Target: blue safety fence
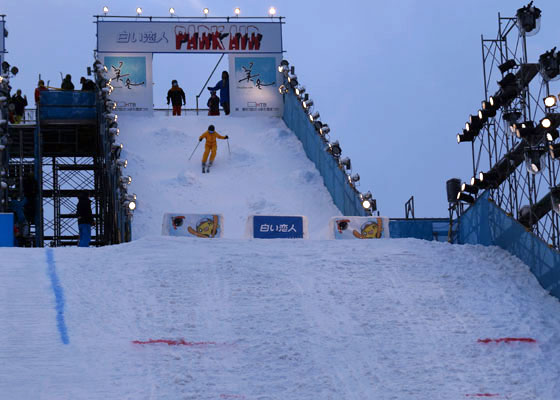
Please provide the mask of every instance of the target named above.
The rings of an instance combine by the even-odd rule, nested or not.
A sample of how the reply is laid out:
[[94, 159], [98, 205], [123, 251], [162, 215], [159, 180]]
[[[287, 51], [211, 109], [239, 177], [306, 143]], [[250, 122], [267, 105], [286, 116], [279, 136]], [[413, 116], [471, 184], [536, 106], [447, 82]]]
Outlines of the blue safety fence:
[[449, 224], [449, 219], [443, 218], [434, 218], [430, 219], [390, 219], [389, 224], [390, 238], [414, 238], [432, 241], [440, 241], [445, 242], [448, 240]]
[[315, 129], [293, 91], [291, 91], [284, 96], [285, 101], [283, 118], [286, 124], [296, 135], [302, 143], [307, 156], [316, 166], [323, 178], [324, 183], [332, 197], [334, 203], [343, 215], [354, 216], [367, 216], [366, 212], [362, 206], [359, 194], [354, 188], [350, 186], [346, 173], [339, 167], [337, 162], [334, 157], [325, 151], [327, 143], [320, 136]]
[[489, 192], [485, 192], [478, 199], [460, 218], [458, 224], [458, 241], [462, 244], [496, 245], [516, 256], [529, 266], [532, 272], [543, 287], [551, 294], [560, 299], [560, 253], [554, 249], [549, 247], [545, 242], [530, 232], [516, 220], [509, 216], [489, 198]]
[[91, 91], [86, 92], [78, 91], [55, 91], [49, 90], [40, 92], [40, 104], [39, 111], [41, 120], [96, 120], [97, 116], [97, 112], [95, 100], [95, 92]]
[[14, 217], [13, 213], [0, 213], [0, 247], [14, 247]]

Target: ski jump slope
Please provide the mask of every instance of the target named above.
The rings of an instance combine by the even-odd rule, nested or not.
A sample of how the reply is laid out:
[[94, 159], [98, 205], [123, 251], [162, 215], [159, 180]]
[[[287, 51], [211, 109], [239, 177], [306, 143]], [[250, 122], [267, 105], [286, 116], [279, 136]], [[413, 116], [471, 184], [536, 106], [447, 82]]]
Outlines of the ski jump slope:
[[[136, 241], [102, 248], [0, 249], [0, 399], [141, 399], [262, 400], [467, 399], [474, 398], [559, 400], [560, 396], [560, 302], [544, 291], [525, 265], [499, 248], [420, 241], [414, 239], [346, 240], [320, 240], [324, 229], [318, 221], [336, 212], [313, 167], [309, 164], [292, 134], [277, 120], [246, 120], [248, 131], [267, 132], [268, 137], [242, 139], [242, 130], [216, 128], [231, 136], [232, 158], [223, 142], [212, 173], [202, 176], [197, 163], [184, 161], [206, 122], [181, 117], [167, 122], [156, 117], [157, 130], [147, 121], [120, 122], [139, 204], [134, 224]], [[247, 212], [307, 213], [313, 240], [242, 240], [242, 229], [227, 222], [242, 222]], [[212, 240], [160, 236], [163, 211], [222, 211], [226, 217], [226, 238]]]

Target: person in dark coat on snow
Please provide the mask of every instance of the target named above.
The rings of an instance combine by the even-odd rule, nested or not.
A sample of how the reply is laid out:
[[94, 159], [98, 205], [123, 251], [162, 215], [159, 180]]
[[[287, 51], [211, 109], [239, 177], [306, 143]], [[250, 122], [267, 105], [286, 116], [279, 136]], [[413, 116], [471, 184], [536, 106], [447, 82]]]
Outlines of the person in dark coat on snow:
[[179, 87], [177, 80], [173, 80], [171, 89], [168, 91], [167, 98], [167, 103], [169, 106], [170, 100], [173, 107], [173, 115], [181, 116], [181, 109], [182, 105], [186, 105], [186, 98], [183, 89]]
[[78, 198], [77, 211], [79, 231], [79, 240], [78, 247], [89, 247], [90, 242], [91, 238], [91, 227], [95, 224], [94, 221], [91, 209], [91, 201], [86, 193], [81, 193]]
[[230, 111], [229, 83], [229, 75], [227, 71], [222, 71], [222, 79], [213, 87], [208, 87], [208, 90], [213, 91], [220, 90], [219, 99], [220, 97], [220, 103], [223, 108], [226, 115], [229, 115]]
[[220, 100], [215, 91], [211, 91], [211, 96], [208, 101], [207, 105], [209, 108], [208, 116], [219, 116], [220, 114], [219, 108], [220, 102]]
[[82, 85], [81, 91], [95, 91], [96, 86], [94, 82], [90, 79], [86, 79], [85, 77], [81, 77], [80, 82]]
[[22, 92], [19, 88], [16, 93], [12, 98], [11, 101], [14, 105], [14, 122], [17, 124], [21, 123], [23, 119], [25, 108], [28, 104], [26, 95], [22, 97]]
[[67, 74], [65, 78], [63, 80], [61, 84], [61, 89], [64, 90], [73, 91], [74, 89], [74, 85], [71, 80], [71, 75], [69, 74]]

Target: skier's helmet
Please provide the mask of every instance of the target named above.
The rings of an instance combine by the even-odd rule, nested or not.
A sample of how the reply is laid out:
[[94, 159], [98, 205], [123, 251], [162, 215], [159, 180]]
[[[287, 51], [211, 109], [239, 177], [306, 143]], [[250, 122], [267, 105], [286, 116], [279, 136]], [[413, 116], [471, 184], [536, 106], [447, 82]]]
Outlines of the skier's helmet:
[[210, 125], [208, 128], [209, 133], [210, 132], [214, 132], [215, 128], [214, 125]]

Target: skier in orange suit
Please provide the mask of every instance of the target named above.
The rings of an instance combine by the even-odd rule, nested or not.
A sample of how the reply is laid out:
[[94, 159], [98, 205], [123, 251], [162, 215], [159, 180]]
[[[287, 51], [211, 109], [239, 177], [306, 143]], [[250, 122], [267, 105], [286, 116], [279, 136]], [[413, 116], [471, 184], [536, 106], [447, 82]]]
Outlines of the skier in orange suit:
[[[228, 136], [223, 136], [216, 132], [214, 126], [210, 125], [207, 131], [200, 136], [199, 141], [206, 139], [205, 150], [202, 159], [202, 166], [203, 172], [209, 172], [209, 167], [211, 166], [216, 156], [217, 149], [217, 145], [216, 141], [219, 137], [219, 139], [228, 139]], [[207, 158], [210, 153], [210, 160], [208, 164], [208, 169], [205, 170]]]

